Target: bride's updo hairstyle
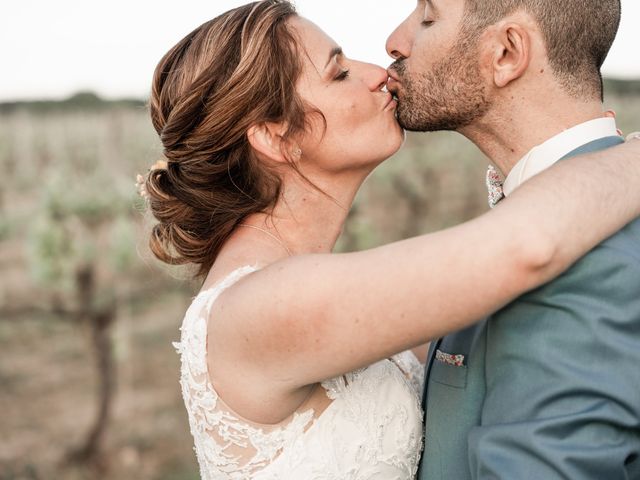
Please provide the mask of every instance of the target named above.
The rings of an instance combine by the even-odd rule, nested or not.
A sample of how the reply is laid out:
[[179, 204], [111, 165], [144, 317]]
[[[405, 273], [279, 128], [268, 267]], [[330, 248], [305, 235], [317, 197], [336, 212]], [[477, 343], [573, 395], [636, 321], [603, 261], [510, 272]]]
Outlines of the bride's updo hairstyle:
[[[248, 141], [247, 132], [251, 126], [265, 122], [282, 122], [289, 127], [284, 140], [305, 132], [305, 105], [296, 92], [296, 82], [303, 68], [296, 45], [297, 39], [286, 21], [296, 14], [294, 7], [285, 0], [264, 0], [239, 7], [203, 24], [184, 38], [164, 56], [155, 70], [150, 101], [150, 111], [153, 124], [162, 142], [166, 159], [159, 168], [152, 168], [144, 182], [144, 188], [151, 212], [159, 222], [152, 230], [150, 247], [154, 255], [163, 262], [174, 265], [191, 263], [199, 267], [197, 276], [206, 275], [227, 238], [245, 216], [270, 210], [280, 196], [281, 184], [278, 176], [257, 159]], [[292, 152], [283, 153], [295, 169]]]

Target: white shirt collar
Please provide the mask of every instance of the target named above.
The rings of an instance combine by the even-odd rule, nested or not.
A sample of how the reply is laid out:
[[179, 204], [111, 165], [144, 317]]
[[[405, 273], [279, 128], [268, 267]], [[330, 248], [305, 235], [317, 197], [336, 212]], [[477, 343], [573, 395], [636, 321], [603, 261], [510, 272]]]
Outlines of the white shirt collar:
[[606, 117], [588, 121], [566, 130], [534, 148], [515, 165], [505, 180], [503, 187], [505, 196], [510, 195], [524, 182], [546, 169], [574, 150], [586, 144], [599, 139], [611, 136], [618, 136], [615, 119]]

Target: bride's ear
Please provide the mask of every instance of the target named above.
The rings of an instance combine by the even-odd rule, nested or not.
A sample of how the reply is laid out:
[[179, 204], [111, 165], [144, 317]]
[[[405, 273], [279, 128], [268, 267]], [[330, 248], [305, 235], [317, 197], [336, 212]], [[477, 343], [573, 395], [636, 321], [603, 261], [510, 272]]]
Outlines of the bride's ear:
[[251, 146], [258, 155], [262, 159], [276, 163], [289, 163], [286, 156], [287, 144], [283, 138], [286, 131], [286, 125], [270, 122], [263, 123], [254, 125], [250, 127], [247, 133], [248, 140]]

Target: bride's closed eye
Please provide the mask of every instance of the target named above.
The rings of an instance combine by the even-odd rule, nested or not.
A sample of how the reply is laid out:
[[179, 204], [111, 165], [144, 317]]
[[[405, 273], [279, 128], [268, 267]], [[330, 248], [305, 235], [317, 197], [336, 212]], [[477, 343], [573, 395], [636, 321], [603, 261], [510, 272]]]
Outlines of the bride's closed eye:
[[348, 78], [350, 74], [350, 71], [347, 69], [343, 69], [345, 70], [341, 70], [339, 74], [333, 79], [337, 81], [342, 81]]

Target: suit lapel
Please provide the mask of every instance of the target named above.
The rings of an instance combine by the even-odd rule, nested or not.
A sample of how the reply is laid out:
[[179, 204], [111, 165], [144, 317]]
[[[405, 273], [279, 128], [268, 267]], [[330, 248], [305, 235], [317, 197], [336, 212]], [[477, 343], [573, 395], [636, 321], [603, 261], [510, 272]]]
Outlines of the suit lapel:
[[428, 385], [428, 380], [430, 375], [430, 371], [436, 356], [436, 351], [439, 349], [443, 339], [441, 338], [432, 342], [431, 342], [428, 355], [427, 360], [425, 367], [425, 377], [424, 386], [422, 398], [422, 407], [424, 412], [426, 406], [427, 393]]

